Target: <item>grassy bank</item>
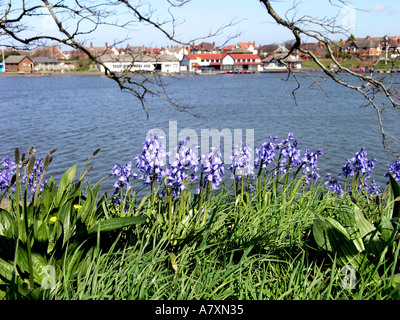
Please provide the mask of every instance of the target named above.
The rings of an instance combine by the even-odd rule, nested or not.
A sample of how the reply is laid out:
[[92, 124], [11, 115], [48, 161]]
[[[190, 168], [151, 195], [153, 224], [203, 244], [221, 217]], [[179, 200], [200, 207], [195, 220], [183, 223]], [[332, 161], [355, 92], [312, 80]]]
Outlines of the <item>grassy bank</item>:
[[[379, 62], [379, 63], [375, 65], [374, 69], [399, 69], [400, 67], [400, 62], [399, 60], [395, 60], [385, 64], [385, 62]], [[345, 61], [340, 61], [340, 63], [343, 67], [348, 68], [352, 68], [357, 69], [359, 66], [361, 62], [360, 60], [343, 60]], [[316, 62], [312, 61], [302, 61], [302, 66], [315, 68], [319, 68], [319, 67]], [[330, 60], [322, 60], [321, 62], [325, 67], [329, 67], [332, 63], [332, 61]]]
[[[387, 176], [390, 182], [383, 192], [372, 192], [365, 187], [366, 178], [354, 162], [354, 175], [347, 175], [342, 190], [331, 180], [330, 188], [302, 170], [309, 167], [316, 170], [316, 153], [309, 153], [294, 166], [297, 143], [289, 138], [280, 142], [272, 140], [256, 151], [259, 157], [254, 175], [245, 175], [246, 147], [236, 149], [231, 167], [233, 186], [228, 189], [218, 177], [225, 172], [215, 149], [203, 157], [200, 166], [185, 143], [181, 143], [176, 155], [184, 154], [187, 162], [174, 161], [163, 174], [156, 165], [165, 166], [154, 157], [160, 156], [161, 148], [156, 137], [145, 142], [144, 153], [136, 158], [138, 173], [134, 173], [130, 162], [125, 166], [116, 165], [111, 172], [116, 179], [114, 195], [98, 194], [98, 185], [85, 180], [86, 165], [80, 170], [75, 166], [68, 169], [58, 184], [51, 178], [46, 182], [43, 177], [51, 160], [52, 149], [44, 158], [36, 159], [33, 154], [21, 157], [16, 149], [15, 161], [4, 160], [5, 166], [19, 172], [21, 163], [21, 175], [12, 175], [8, 188], [2, 188], [2, 196], [8, 199], [6, 207], [1, 208], [0, 294], [2, 299], [180, 299], [184, 300], [203, 299], [274, 299], [351, 300], [396, 299], [400, 298], [398, 225], [400, 187], [391, 174]], [[149, 191], [140, 199], [128, 183], [134, 179], [142, 179]], [[268, 162], [272, 155], [262, 151], [278, 151], [275, 164]], [[365, 158], [365, 164], [372, 165], [361, 151], [356, 158]], [[199, 180], [188, 174], [191, 169], [198, 174]], [[87, 163], [100, 151], [96, 150]]]

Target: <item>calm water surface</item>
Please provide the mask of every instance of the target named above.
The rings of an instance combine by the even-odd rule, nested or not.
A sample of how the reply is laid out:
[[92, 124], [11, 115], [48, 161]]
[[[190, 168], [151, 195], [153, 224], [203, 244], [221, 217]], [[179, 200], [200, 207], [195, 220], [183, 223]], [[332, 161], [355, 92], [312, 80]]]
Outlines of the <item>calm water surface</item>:
[[[101, 152], [93, 159], [94, 170], [87, 175], [93, 184], [109, 173], [115, 163], [125, 164], [140, 153], [147, 131], [154, 128], [160, 128], [168, 135], [170, 121], [177, 121], [178, 132], [185, 128], [193, 129], [200, 135], [202, 129], [242, 129], [245, 141], [245, 129], [253, 129], [256, 148], [272, 134], [284, 139], [288, 132], [294, 132], [296, 138], [300, 139], [300, 146], [303, 152], [308, 148], [312, 150], [322, 147], [325, 154], [319, 159], [321, 177], [328, 173], [337, 174], [348, 158], [365, 146], [369, 157], [378, 159], [373, 177], [383, 185], [386, 181], [383, 177], [388, 163], [395, 159], [383, 149], [376, 114], [372, 108], [361, 107], [362, 101], [359, 95], [328, 80], [322, 81], [327, 94], [314, 90], [303, 90], [297, 96], [297, 105], [290, 94], [296, 83], [282, 81], [282, 75], [276, 74], [188, 76], [178, 80], [165, 78], [170, 94], [181, 103], [190, 106], [190, 111], [199, 117], [173, 110], [168, 104], [151, 97], [149, 103], [150, 116], [148, 120], [139, 103], [132, 95], [120, 91], [114, 82], [104, 77], [0, 77], [2, 97], [0, 101], [0, 159], [8, 155], [12, 158], [16, 147], [25, 153], [31, 145], [35, 146], [39, 158], [54, 147], [58, 148], [46, 177], [53, 175], [57, 181], [65, 170], [74, 164], [78, 164], [78, 172], [95, 149], [101, 148]], [[389, 109], [384, 116], [387, 132], [400, 137], [400, 113]], [[112, 190], [113, 178], [109, 178], [101, 184], [104, 190]]]

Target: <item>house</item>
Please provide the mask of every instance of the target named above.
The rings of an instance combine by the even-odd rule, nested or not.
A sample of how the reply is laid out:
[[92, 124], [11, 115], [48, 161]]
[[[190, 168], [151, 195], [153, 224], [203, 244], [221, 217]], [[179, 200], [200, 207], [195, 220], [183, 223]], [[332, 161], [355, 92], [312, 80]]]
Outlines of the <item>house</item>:
[[280, 47], [276, 44], [271, 44], [267, 45], [263, 45], [258, 48], [258, 53], [259, 55], [263, 55], [268, 56], [274, 53], [274, 51], [278, 49]]
[[[302, 42], [300, 46], [301, 49], [310, 52], [318, 58], [325, 57], [328, 52], [328, 51], [325, 46], [322, 42], [312, 43], [306, 43]], [[304, 60], [309, 58], [310, 57], [306, 54], [301, 52], [298, 52], [300, 60]]]
[[245, 71], [258, 72], [263, 70], [263, 64], [260, 57], [258, 55], [251, 53], [229, 53], [222, 61], [222, 70], [227, 71], [235, 71], [240, 72]]
[[264, 66], [264, 70], [270, 70], [274, 71], [283, 70], [287, 70], [287, 68], [294, 69], [301, 69], [301, 62], [297, 55], [289, 54], [289, 50], [286, 47], [282, 46], [277, 49], [273, 53], [262, 60]]
[[34, 69], [34, 63], [30, 58], [25, 55], [11, 55], [6, 58], [4, 62], [5, 62], [6, 70], [10, 71], [25, 72], [32, 72]]
[[258, 49], [256, 47], [255, 42], [251, 43], [252, 42], [238, 42], [235, 47], [234, 49], [243, 49], [249, 51], [254, 54], [258, 54]]
[[199, 45], [193, 44], [190, 51], [191, 51], [192, 54], [216, 54], [220, 53], [220, 50], [215, 47], [215, 43], [201, 42]]
[[35, 66], [35, 70], [38, 71], [42, 71], [49, 70], [54, 71], [59, 70], [63, 71], [67, 70], [71, 70], [75, 68], [75, 65], [70, 64], [66, 64], [63, 62], [56, 59], [54, 59], [46, 57], [34, 57], [33, 60]]
[[169, 47], [169, 45], [167, 48], [163, 50], [163, 53], [168, 55], [172, 55], [176, 57], [180, 62], [186, 54], [187, 55], [189, 52], [188, 48], [187, 48], [183, 46], [173, 46]]
[[255, 44], [255, 42], [251, 43], [252, 42], [238, 42], [237, 44], [225, 46], [222, 50], [225, 53], [229, 53], [239, 49], [243, 50], [247, 50], [246, 51], [254, 54], [258, 54], [258, 50]]
[[42, 46], [37, 48], [32, 52], [31, 56], [34, 57], [48, 57], [54, 59], [62, 60], [66, 60], [70, 58], [69, 54], [66, 54], [68, 53], [62, 51], [61, 46], [57, 46], [53, 45], [54, 46]]
[[188, 54], [184, 56], [181, 62], [181, 71], [188, 72], [192, 72], [203, 69], [221, 70], [222, 60], [227, 55], [218, 53], [216, 54]]
[[[110, 71], [115, 72], [124, 72], [128, 71], [133, 72], [153, 72], [172, 73], [176, 73], [180, 71], [180, 64], [178, 60], [173, 56], [169, 55], [149, 55], [139, 54], [137, 55], [125, 54], [123, 55], [103, 55], [99, 57], [100, 61], [105, 64]], [[103, 66], [99, 64], [98, 67], [101, 72], [106, 72]]]
[[181, 70], [184, 71], [193, 72], [198, 70], [207, 71], [211, 70], [216, 71], [262, 71], [262, 63], [260, 57], [251, 53], [233, 53], [225, 54], [218, 53], [220, 54], [191, 54], [185, 55], [181, 62]]
[[372, 38], [368, 36], [362, 39], [359, 38], [354, 40], [350, 40], [345, 43], [342, 47], [342, 51], [352, 55], [365, 56], [371, 55], [376, 56], [382, 54], [383, 49], [382, 42], [383, 38]]

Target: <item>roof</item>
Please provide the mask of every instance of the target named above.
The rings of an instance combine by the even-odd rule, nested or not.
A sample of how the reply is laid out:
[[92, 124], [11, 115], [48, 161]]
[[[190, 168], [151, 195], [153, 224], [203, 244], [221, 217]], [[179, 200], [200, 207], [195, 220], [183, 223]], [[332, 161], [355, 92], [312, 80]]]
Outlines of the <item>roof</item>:
[[258, 55], [249, 53], [230, 53], [232, 54], [228, 54], [234, 59], [260, 59], [260, 57]]
[[243, 42], [238, 42], [238, 45], [242, 48], [247, 49], [251, 46], [255, 47], [255, 44], [254, 43], [246, 42], [247, 43]]
[[262, 60], [264, 62], [270, 62], [274, 60], [281, 60], [285, 62], [294, 62], [301, 61], [295, 57], [291, 55], [287, 56], [287, 53], [282, 53], [284, 54], [273, 54], [269, 56]]
[[46, 57], [36, 57], [32, 60], [36, 63], [62, 63], [59, 60]]
[[224, 58], [228, 55], [226, 54], [187, 54], [186, 57], [190, 60], [197, 60], [195, 59], [200, 58], [203, 60], [212, 60], [216, 59], [219, 60]]
[[25, 58], [27, 58], [32, 61], [30, 58], [25, 55], [10, 55], [5, 59], [5, 63], [12, 64], [18, 64]]
[[198, 45], [193, 45], [193, 49], [194, 48], [197, 50], [204, 50], [208, 51], [215, 50], [215, 45], [212, 44], [207, 42], [203, 42]]

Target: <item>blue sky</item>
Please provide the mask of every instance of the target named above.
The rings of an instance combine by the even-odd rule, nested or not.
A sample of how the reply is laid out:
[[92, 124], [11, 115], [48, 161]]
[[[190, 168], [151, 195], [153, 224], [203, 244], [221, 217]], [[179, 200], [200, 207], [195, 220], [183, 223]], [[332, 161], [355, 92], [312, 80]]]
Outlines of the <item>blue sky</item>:
[[[254, 41], [258, 44], [281, 43], [292, 38], [291, 34], [285, 28], [278, 26], [268, 14], [263, 5], [257, 0], [193, 0], [181, 8], [176, 8], [172, 11], [174, 15], [181, 23], [176, 30], [177, 38], [183, 41], [187, 41], [204, 36], [233, 21], [238, 23], [227, 29], [217, 37], [205, 39], [204, 41], [211, 42], [221, 45], [232, 35], [241, 32], [241, 36], [232, 40], [228, 43]], [[283, 16], [295, 4], [296, 9], [289, 12], [288, 16], [298, 18], [307, 15], [320, 18], [336, 17], [336, 21], [348, 28], [348, 34], [353, 33], [356, 37], [375, 36], [395, 36], [400, 35], [400, 25], [397, 21], [400, 17], [400, 0], [388, 0], [384, 1], [376, 0], [355, 0], [350, 2], [352, 6], [346, 7], [338, 0], [331, 0], [339, 6], [332, 6], [328, 0], [315, 0], [291, 1], [280, 0], [273, 3], [276, 11]], [[103, 27], [86, 39], [96, 45], [103, 45], [106, 40], [109, 44], [116, 40], [125, 37], [129, 37], [127, 43], [131, 45], [164, 46], [171, 44], [161, 32], [137, 23], [134, 29], [129, 32], [108, 27]], [[154, 15], [162, 20], [170, 17], [165, 9], [166, 0], [150, 0], [151, 4], [156, 11]], [[199, 38], [196, 43], [203, 41]]]

